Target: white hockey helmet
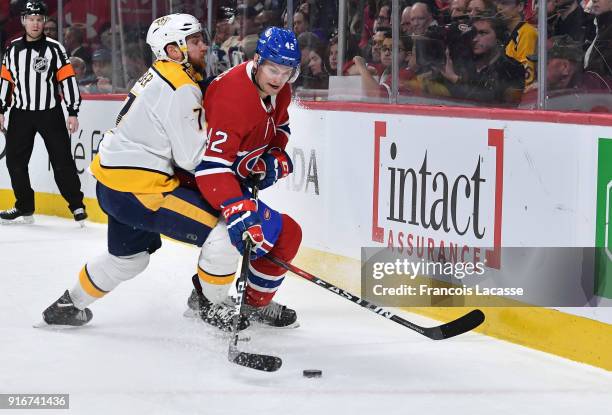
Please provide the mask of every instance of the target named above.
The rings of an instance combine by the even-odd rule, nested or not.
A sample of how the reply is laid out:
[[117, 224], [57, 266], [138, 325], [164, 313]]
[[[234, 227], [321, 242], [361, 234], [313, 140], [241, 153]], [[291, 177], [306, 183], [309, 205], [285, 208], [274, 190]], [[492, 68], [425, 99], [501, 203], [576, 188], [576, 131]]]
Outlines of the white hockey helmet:
[[146, 41], [151, 48], [154, 54], [158, 60], [171, 60], [166, 53], [165, 46], [171, 43], [176, 43], [179, 47], [183, 54], [183, 59], [180, 63], [186, 63], [188, 58], [187, 55], [187, 49], [186, 38], [191, 35], [202, 32], [202, 28], [200, 23], [194, 16], [187, 14], [176, 13], [161, 17], [153, 21], [148, 31]]

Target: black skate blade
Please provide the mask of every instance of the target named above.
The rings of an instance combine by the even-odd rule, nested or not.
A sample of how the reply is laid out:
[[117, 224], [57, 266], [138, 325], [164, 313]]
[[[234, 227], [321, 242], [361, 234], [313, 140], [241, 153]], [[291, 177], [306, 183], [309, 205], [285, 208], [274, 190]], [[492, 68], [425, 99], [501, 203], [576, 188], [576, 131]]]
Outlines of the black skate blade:
[[252, 320], [250, 328], [263, 329], [268, 330], [270, 329], [283, 330], [299, 328], [301, 324], [297, 321], [289, 325], [285, 326], [274, 326], [260, 322], [256, 320]]
[[25, 218], [23, 217], [16, 219], [11, 220], [5, 219], [0, 219], [0, 225], [30, 225], [34, 224], [34, 220], [33, 216], [30, 216]]
[[282, 361], [279, 357], [239, 351], [234, 345], [231, 345], [228, 355], [228, 360], [238, 365], [257, 370], [268, 372], [276, 372], [282, 365]]
[[32, 325], [33, 328], [41, 329], [49, 331], [60, 331], [76, 329], [84, 327], [84, 325], [54, 325], [46, 323], [43, 319], [41, 321]]

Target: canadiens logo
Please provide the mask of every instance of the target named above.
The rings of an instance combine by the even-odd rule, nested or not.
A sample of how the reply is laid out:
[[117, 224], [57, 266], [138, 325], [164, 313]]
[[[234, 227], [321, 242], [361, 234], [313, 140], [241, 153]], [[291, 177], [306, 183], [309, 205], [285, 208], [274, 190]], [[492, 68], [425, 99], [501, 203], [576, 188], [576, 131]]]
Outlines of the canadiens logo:
[[38, 73], [42, 73], [47, 72], [47, 71], [49, 67], [49, 61], [47, 58], [38, 56], [40, 57], [35, 57], [32, 64], [33, 70], [37, 72]]
[[254, 167], [258, 159], [264, 152], [267, 146], [263, 146], [248, 153], [244, 152], [239, 152], [238, 157], [234, 163], [234, 168], [237, 174], [242, 178], [246, 178]]

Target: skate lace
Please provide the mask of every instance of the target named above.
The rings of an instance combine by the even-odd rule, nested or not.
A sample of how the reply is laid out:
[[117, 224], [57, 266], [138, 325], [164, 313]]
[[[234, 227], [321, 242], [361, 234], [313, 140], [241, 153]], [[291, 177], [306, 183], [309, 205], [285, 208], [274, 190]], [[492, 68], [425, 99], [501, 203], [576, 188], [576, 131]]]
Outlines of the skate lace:
[[214, 313], [217, 318], [225, 322], [229, 321], [233, 318], [235, 314], [234, 310], [230, 308], [224, 307], [221, 305], [217, 305], [216, 308], [217, 308]]
[[76, 318], [83, 321], [87, 320], [87, 315], [85, 311], [83, 310], [78, 310], [77, 308], [78, 311], [76, 315]]
[[13, 208], [6, 210], [2, 213], [4, 213], [8, 215], [12, 215], [13, 214], [18, 213], [18, 211], [16, 207], [13, 207]]
[[285, 308], [286, 307], [273, 301], [271, 303], [259, 310], [259, 313], [263, 315], [271, 318], [276, 320], [277, 319], [281, 316], [282, 312]]

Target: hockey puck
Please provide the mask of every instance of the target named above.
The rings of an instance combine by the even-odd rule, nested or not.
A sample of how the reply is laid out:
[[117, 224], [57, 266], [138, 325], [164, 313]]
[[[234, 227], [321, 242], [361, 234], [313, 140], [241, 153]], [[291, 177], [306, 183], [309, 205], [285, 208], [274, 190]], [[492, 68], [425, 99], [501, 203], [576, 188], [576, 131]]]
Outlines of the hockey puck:
[[308, 370], [303, 370], [303, 376], [309, 378], [317, 378], [322, 376], [322, 370], [315, 369], [312, 369]]

